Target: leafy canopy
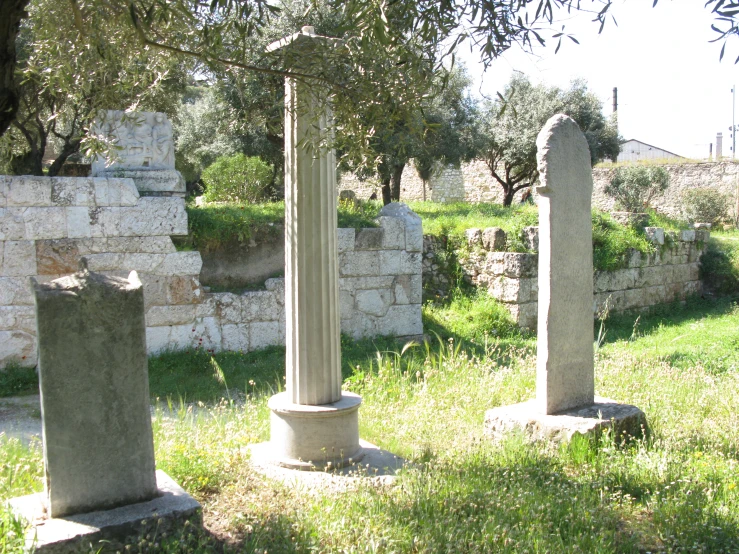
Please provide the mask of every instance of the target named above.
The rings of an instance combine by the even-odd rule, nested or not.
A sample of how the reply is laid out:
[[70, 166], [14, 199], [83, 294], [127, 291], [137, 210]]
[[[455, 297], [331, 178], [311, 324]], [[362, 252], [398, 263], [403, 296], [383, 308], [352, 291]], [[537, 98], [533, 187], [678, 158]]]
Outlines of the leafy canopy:
[[607, 157], [613, 159], [619, 154], [619, 138], [615, 124], [607, 120], [602, 112], [602, 105], [596, 96], [588, 91], [585, 81], [574, 81], [569, 89], [563, 90], [559, 88], [533, 84], [526, 76], [520, 73], [515, 73], [501, 95], [493, 102], [489, 102], [485, 108], [477, 138], [479, 151], [495, 179], [504, 190], [504, 205], [509, 206], [515, 193], [532, 185], [538, 177], [536, 154], [536, 137], [548, 119], [559, 112], [570, 116], [578, 123], [588, 142], [593, 163]]

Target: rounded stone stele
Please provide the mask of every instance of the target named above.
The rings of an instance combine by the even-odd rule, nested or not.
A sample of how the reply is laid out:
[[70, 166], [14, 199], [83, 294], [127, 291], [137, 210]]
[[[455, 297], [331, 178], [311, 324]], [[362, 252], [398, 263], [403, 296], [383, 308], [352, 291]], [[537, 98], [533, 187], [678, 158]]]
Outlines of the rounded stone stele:
[[304, 405], [292, 403], [287, 393], [283, 392], [273, 396], [269, 400], [271, 431], [269, 461], [280, 466], [295, 469], [320, 469], [329, 467], [340, 468], [359, 461], [365, 455], [359, 443], [358, 410], [361, 403], [361, 397], [353, 393], [343, 392], [340, 400], [331, 404], [317, 405]]

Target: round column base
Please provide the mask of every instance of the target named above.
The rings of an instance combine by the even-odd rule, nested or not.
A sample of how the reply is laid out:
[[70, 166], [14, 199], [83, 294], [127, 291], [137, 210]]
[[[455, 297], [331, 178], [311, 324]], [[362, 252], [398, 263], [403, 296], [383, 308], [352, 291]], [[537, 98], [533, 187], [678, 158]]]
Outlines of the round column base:
[[343, 392], [340, 400], [331, 404], [319, 405], [305, 405], [293, 404], [286, 393], [280, 393], [271, 397], [268, 403], [271, 413], [270, 417], [271, 433], [268, 458], [270, 462], [283, 467], [308, 470], [317, 469], [340, 468], [358, 462], [365, 455], [359, 443], [358, 418], [358, 410], [361, 403], [361, 397], [353, 393]]

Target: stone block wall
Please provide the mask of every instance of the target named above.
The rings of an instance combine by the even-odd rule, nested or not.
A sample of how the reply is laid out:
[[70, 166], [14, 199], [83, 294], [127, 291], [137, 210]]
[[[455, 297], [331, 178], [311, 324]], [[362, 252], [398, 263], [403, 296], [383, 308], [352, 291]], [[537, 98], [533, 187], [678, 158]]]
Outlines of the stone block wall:
[[[730, 198], [730, 212], [733, 220], [738, 216], [736, 211], [739, 191], [739, 162], [728, 160], [717, 162], [666, 164], [661, 166], [666, 170], [670, 178], [668, 189], [664, 193], [651, 201], [651, 205], [660, 212], [675, 217], [681, 217], [681, 197], [683, 192], [689, 189], [702, 188], [715, 188], [719, 190]], [[593, 206], [605, 211], [613, 210], [614, 204], [613, 199], [604, 194], [604, 190], [613, 177], [615, 168], [600, 168], [596, 167], [593, 171]]]
[[[635, 250], [629, 252], [626, 267], [615, 271], [594, 271], [594, 317], [607, 303], [612, 312], [644, 309], [657, 304], [680, 300], [701, 291], [700, 270], [700, 258], [709, 240], [708, 230], [691, 230], [676, 232], [666, 232], [659, 228], [647, 228], [648, 235], [656, 248], [655, 253], [646, 256]], [[538, 253], [497, 252], [483, 241], [484, 230], [468, 230], [469, 252], [460, 253], [459, 260], [467, 281], [478, 287], [484, 287], [489, 294], [503, 303], [521, 328], [535, 329], [537, 324], [538, 274]], [[437, 283], [433, 268], [434, 250], [424, 252], [424, 284]], [[526, 228], [526, 241], [533, 250], [538, 246], [538, 239], [532, 228]], [[426, 244], [432, 247], [439, 244], [427, 239]]]
[[[170, 236], [187, 235], [187, 218], [183, 199], [175, 197], [141, 197], [132, 179], [0, 176], [0, 369], [12, 361], [25, 366], [35, 366], [37, 354], [34, 306], [29, 277], [45, 282], [77, 271], [82, 256], [91, 271], [123, 276], [136, 269], [144, 288], [148, 349], [151, 354], [167, 349], [200, 348], [213, 351], [226, 350], [249, 351], [285, 342], [284, 279], [267, 279], [264, 290], [241, 293], [205, 293], [199, 280], [203, 260], [198, 252], [177, 252]], [[379, 334], [401, 336], [421, 335], [421, 265], [422, 233], [418, 216], [411, 212], [379, 217], [379, 229], [339, 229], [341, 317], [342, 331], [356, 338]]]
[[[731, 213], [733, 218], [737, 218], [737, 206], [739, 202], [739, 161], [724, 160], [717, 162], [663, 164], [670, 177], [670, 186], [664, 194], [652, 200], [652, 207], [670, 216], [680, 216], [680, 204], [682, 191], [692, 188], [717, 188], [731, 199]], [[460, 168], [448, 167], [439, 170], [427, 183], [426, 199], [437, 202], [454, 202], [458, 201], [503, 203], [503, 190], [492, 176], [484, 160], [474, 160], [462, 164]], [[594, 186], [593, 193], [593, 206], [605, 211], [613, 211], [614, 201], [602, 192], [613, 176], [614, 168], [595, 167], [593, 171]], [[423, 185], [413, 165], [409, 163], [404, 170], [401, 182], [401, 201], [423, 200]], [[375, 191], [381, 199], [378, 180], [374, 179], [361, 181], [351, 174], [342, 174], [338, 185], [340, 190], [354, 190], [360, 199], [366, 199]], [[514, 198], [514, 202], [518, 202], [523, 191], [519, 191]]]

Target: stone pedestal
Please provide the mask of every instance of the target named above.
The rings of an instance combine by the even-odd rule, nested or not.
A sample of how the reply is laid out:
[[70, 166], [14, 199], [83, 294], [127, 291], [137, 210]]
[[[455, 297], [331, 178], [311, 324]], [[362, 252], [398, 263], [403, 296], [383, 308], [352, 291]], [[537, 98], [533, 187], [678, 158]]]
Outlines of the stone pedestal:
[[30, 525], [25, 541], [27, 550], [39, 554], [68, 554], [80, 552], [125, 552], [128, 545], [135, 545], [146, 536], [159, 536], [163, 533], [171, 534], [183, 528], [187, 520], [196, 528], [202, 524], [202, 513], [200, 505], [161, 470], [156, 472], [157, 496], [149, 500], [102, 511], [95, 511], [56, 518], [49, 518], [46, 511], [46, 500], [43, 492], [9, 500], [9, 506], [16, 516]]
[[492, 439], [499, 440], [512, 431], [522, 432], [527, 439], [533, 442], [539, 441], [568, 442], [575, 434], [598, 437], [605, 429], [611, 429], [617, 439], [625, 435], [634, 437], [642, 434], [646, 427], [645, 415], [640, 409], [632, 405], [618, 403], [609, 399], [595, 397], [594, 402], [588, 406], [566, 410], [557, 414], [542, 414], [537, 411], [536, 401], [532, 400], [512, 405], [499, 407], [485, 412], [484, 433]]
[[41, 285], [32, 279], [35, 297], [45, 478], [43, 493], [10, 500], [11, 507], [31, 524], [28, 541], [36, 540], [37, 552], [77, 552], [93, 543], [93, 551], [103, 546], [96, 541], [122, 540], [141, 531], [135, 526], [157, 514], [157, 524], [170, 525], [182, 516], [200, 518], [199, 505], [162, 473], [156, 474], [150, 410], [143, 288], [135, 271], [126, 279], [106, 276], [87, 271], [83, 264], [83, 271]]
[[[287, 78], [286, 82], [285, 115], [285, 247], [286, 269], [285, 283], [286, 329], [286, 392], [275, 396], [268, 403], [272, 411], [270, 450], [273, 462], [283, 466], [304, 469], [325, 467], [329, 462], [335, 467], [358, 461], [363, 456], [359, 441], [357, 413], [361, 398], [341, 391], [340, 325], [338, 273], [337, 200], [335, 153], [329, 146], [333, 139], [330, 105], [322, 85]], [[269, 46], [270, 52], [286, 48], [292, 55], [299, 53], [309, 56], [323, 38], [315, 35], [312, 27], [304, 27], [301, 32]]]
[[519, 429], [532, 439], [569, 439], [575, 433], [589, 434], [611, 425], [632, 434], [640, 434], [645, 422], [644, 414], [634, 406], [620, 405], [610, 400], [596, 399], [594, 395], [593, 326], [592, 304], [593, 298], [592, 231], [591, 209], [592, 175], [588, 143], [576, 122], [562, 114], [551, 117], [537, 137], [537, 157], [540, 174], [539, 199], [538, 318], [536, 396], [535, 400], [487, 411], [485, 418], [485, 433], [496, 439], [509, 430]]
[[271, 432], [270, 449], [273, 462], [281, 466], [296, 469], [319, 469], [338, 468], [355, 463], [362, 459], [364, 449], [360, 446], [358, 426], [358, 410], [362, 399], [356, 394], [345, 392], [340, 400], [331, 404], [319, 405], [296, 404], [291, 402], [287, 393], [282, 393], [274, 396], [269, 400]]
[[143, 288], [134, 271], [127, 280], [84, 271], [46, 284], [34, 283], [38, 337], [39, 367], [44, 456], [49, 516], [56, 517], [113, 507], [148, 500], [156, 496], [154, 449], [149, 405], [148, 364], [146, 349]]
[[91, 131], [98, 139], [115, 147], [115, 156], [108, 159], [97, 157], [92, 162], [92, 177], [111, 177], [132, 178], [141, 196], [175, 196], [184, 197], [186, 192], [185, 182], [181, 174], [175, 170], [174, 159], [174, 145], [172, 127], [166, 115], [160, 112], [147, 112], [125, 113], [115, 110], [107, 110], [100, 113]]

